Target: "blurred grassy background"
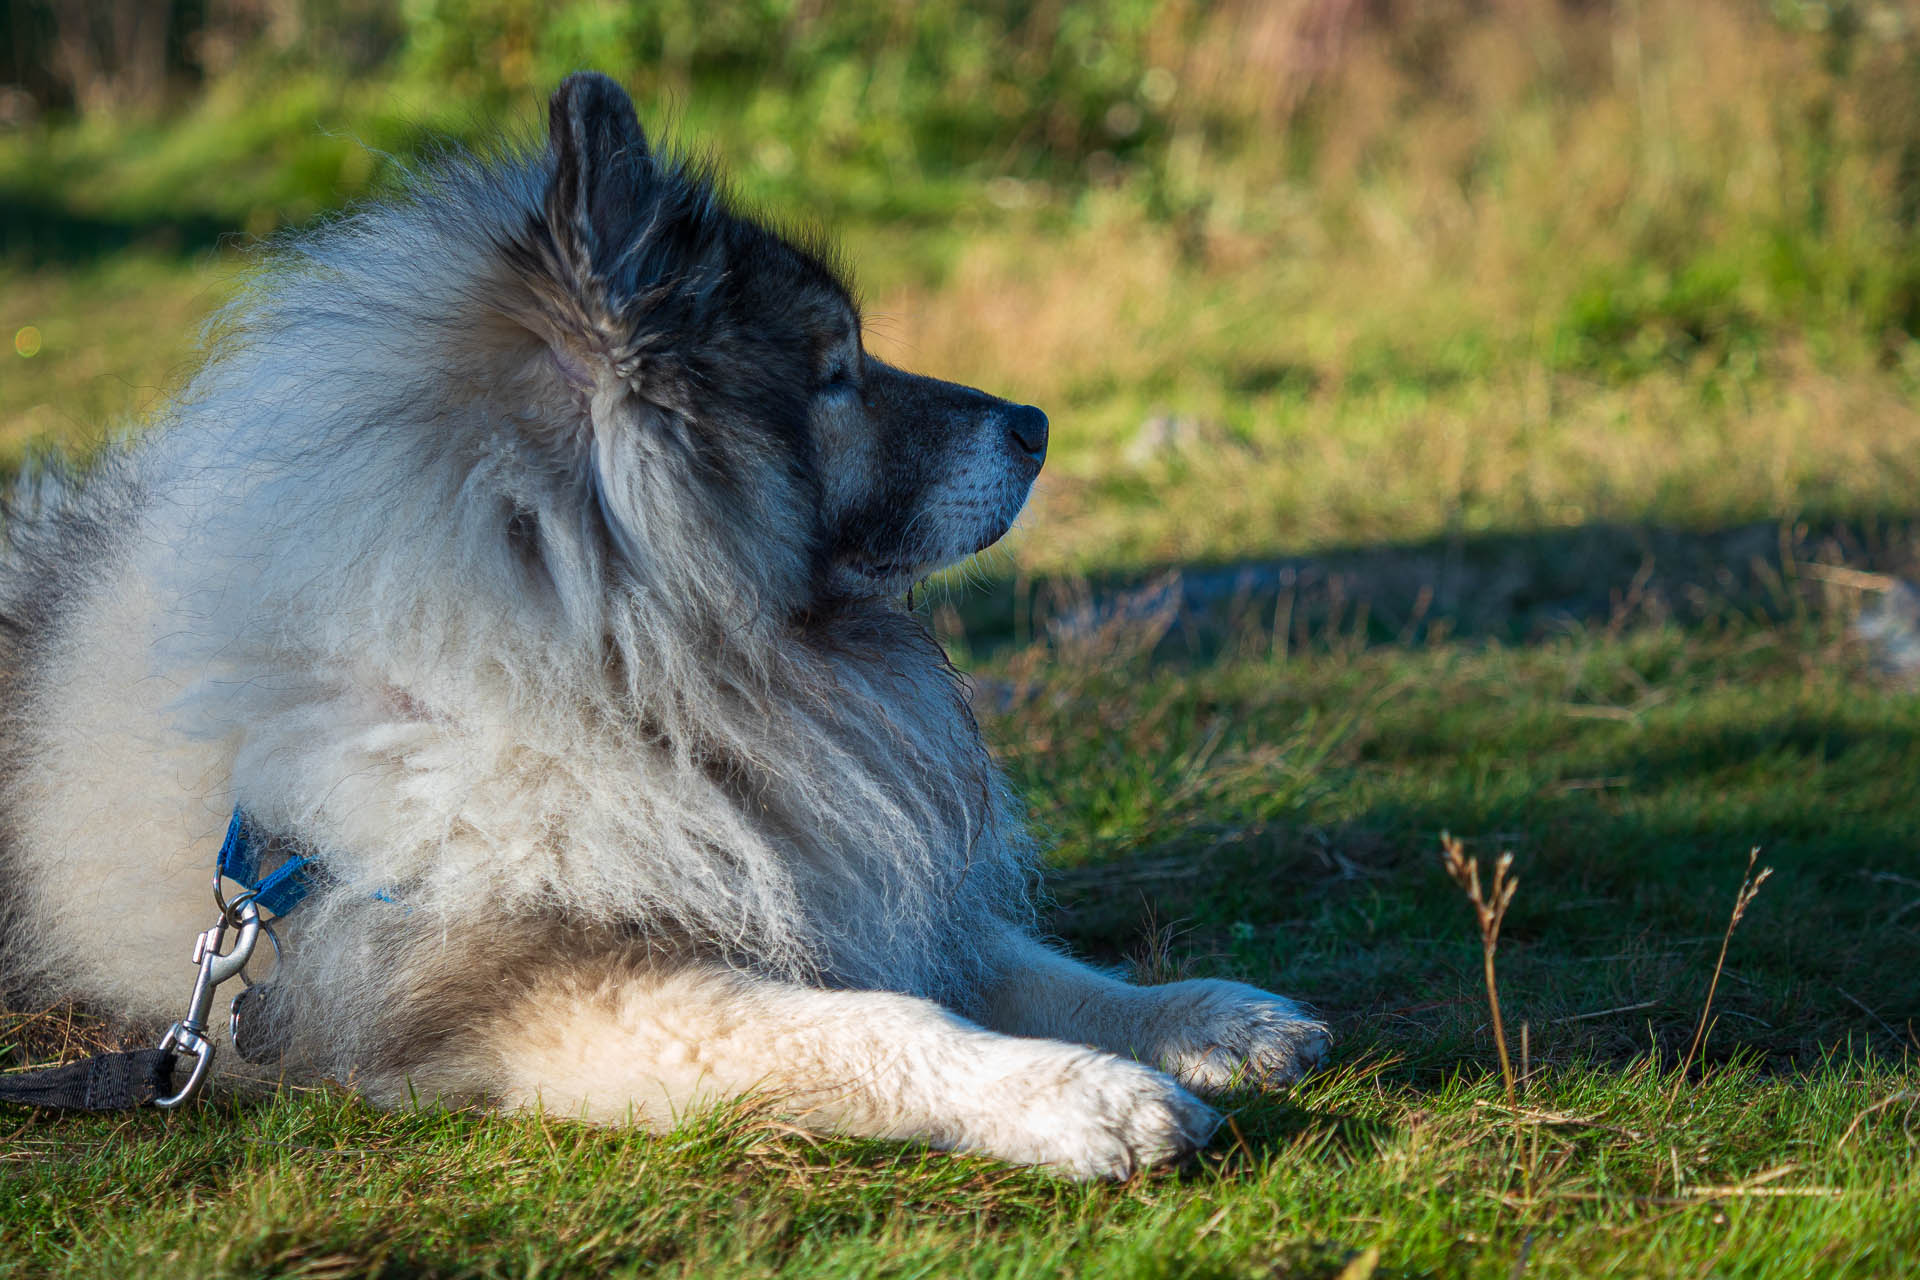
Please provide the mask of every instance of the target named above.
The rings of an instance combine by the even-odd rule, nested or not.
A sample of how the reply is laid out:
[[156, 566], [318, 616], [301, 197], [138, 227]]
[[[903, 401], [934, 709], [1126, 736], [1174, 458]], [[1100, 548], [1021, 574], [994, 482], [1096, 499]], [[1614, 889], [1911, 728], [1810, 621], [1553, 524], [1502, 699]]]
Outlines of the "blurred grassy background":
[[506, 123], [537, 136], [544, 92], [569, 69], [598, 66], [629, 83], [653, 129], [718, 151], [751, 203], [836, 230], [866, 287], [874, 348], [893, 359], [1045, 405], [1058, 442], [1018, 563], [1039, 571], [1115, 568], [1616, 523], [1719, 529], [1755, 520], [1881, 522], [1911, 510], [1920, 455], [1920, 4], [1739, 0], [1303, 0], [1206, 4], [1105, 0], [972, 4], [528, 0], [6, 0], [0, 98], [0, 325], [21, 350], [0, 364], [0, 458], [42, 439], [81, 439], [152, 405], [190, 366], [196, 320], [222, 297], [248, 240], [378, 191], [389, 168], [445, 134], [484, 141]]

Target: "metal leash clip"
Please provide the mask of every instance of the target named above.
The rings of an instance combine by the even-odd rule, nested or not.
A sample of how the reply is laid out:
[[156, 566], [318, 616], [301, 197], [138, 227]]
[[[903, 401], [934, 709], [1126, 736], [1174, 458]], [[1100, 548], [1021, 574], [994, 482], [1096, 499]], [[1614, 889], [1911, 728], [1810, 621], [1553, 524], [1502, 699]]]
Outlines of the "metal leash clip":
[[[193, 1100], [203, 1088], [215, 1054], [215, 1046], [208, 1035], [207, 1022], [216, 988], [245, 969], [264, 926], [251, 892], [241, 894], [229, 903], [220, 897], [216, 883], [215, 896], [221, 907], [221, 919], [197, 938], [192, 960], [199, 967], [186, 1016], [171, 1026], [158, 1048], [194, 1058], [187, 1081], [172, 1095], [154, 1099], [153, 1106], [175, 1110]], [[238, 930], [231, 950], [222, 955], [221, 949], [230, 926]]]

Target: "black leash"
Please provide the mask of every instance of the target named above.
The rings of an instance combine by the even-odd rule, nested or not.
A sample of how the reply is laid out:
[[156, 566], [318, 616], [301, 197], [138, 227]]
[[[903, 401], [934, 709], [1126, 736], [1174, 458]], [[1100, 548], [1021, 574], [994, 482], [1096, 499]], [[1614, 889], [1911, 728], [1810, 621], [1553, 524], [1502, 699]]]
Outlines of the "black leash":
[[[242, 972], [265, 926], [251, 890], [230, 902], [219, 896], [216, 882], [216, 895], [221, 907], [221, 919], [197, 938], [192, 959], [197, 971], [186, 1015], [170, 1027], [160, 1044], [152, 1049], [101, 1054], [54, 1068], [0, 1075], [0, 1101], [57, 1110], [106, 1111], [152, 1106], [169, 1110], [189, 1104], [205, 1086], [216, 1050], [208, 1025], [216, 987]], [[186, 1079], [175, 1085], [175, 1067], [186, 1059]], [[230, 948], [223, 952], [230, 926], [238, 930]], [[237, 1038], [239, 1009], [235, 1010], [233, 1035]]]
[[161, 1048], [124, 1052], [104, 1053], [57, 1067], [0, 1075], [0, 1101], [47, 1109], [95, 1112], [131, 1109], [148, 1105], [174, 1092], [173, 1077], [176, 1055], [171, 1049]]

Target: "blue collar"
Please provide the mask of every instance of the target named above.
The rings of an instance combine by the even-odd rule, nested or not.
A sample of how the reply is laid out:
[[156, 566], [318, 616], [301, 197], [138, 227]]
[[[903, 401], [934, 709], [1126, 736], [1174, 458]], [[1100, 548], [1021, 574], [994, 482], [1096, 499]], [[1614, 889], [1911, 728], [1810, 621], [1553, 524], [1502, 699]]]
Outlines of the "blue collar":
[[[260, 837], [240, 807], [236, 806], [217, 859], [217, 869], [220, 876], [238, 883], [252, 893], [253, 901], [276, 917], [284, 917], [298, 906], [318, 884], [329, 879], [325, 869], [312, 854], [290, 854], [282, 864], [263, 878], [259, 871], [259, 855], [254, 846], [255, 839]], [[378, 901], [400, 906], [410, 915], [411, 910], [384, 888], [369, 895]]]
[[236, 805], [217, 861], [219, 875], [238, 883], [253, 893], [254, 901], [277, 917], [286, 915], [301, 903], [313, 888], [313, 875], [318, 869], [309, 855], [292, 854], [280, 866], [262, 878], [259, 871], [259, 858], [250, 831], [251, 823]]

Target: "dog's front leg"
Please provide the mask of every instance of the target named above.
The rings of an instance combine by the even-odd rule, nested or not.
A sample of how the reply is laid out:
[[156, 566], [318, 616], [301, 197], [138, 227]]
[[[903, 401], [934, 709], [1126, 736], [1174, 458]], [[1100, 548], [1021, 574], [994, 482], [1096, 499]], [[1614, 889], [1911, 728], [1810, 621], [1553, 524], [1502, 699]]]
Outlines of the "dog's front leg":
[[1218, 1116], [1169, 1078], [1134, 1062], [1072, 1044], [997, 1035], [923, 1000], [889, 993], [818, 989], [697, 966], [609, 982], [555, 981], [511, 1011], [485, 1037], [485, 1056], [498, 1064], [493, 1092], [504, 1104], [605, 1121], [635, 1120], [658, 1128], [714, 1102], [746, 1095], [766, 1097], [783, 1113], [813, 1131], [923, 1140], [940, 1147], [984, 1152], [1010, 1161], [1049, 1166], [1076, 1176], [1119, 1178], [1188, 1153], [1208, 1138]]
[[1245, 984], [1215, 980], [1192, 980], [1147, 987], [1129, 985], [1056, 952], [1033, 938], [1011, 931], [1003, 934], [996, 977], [987, 989], [980, 1014], [985, 1024], [1004, 1033], [1085, 1043], [1160, 1066], [1193, 1090], [1209, 1094], [1237, 1085], [1276, 1085], [1295, 1080], [1322, 1060], [1331, 1044], [1326, 1026], [1293, 1002]]

